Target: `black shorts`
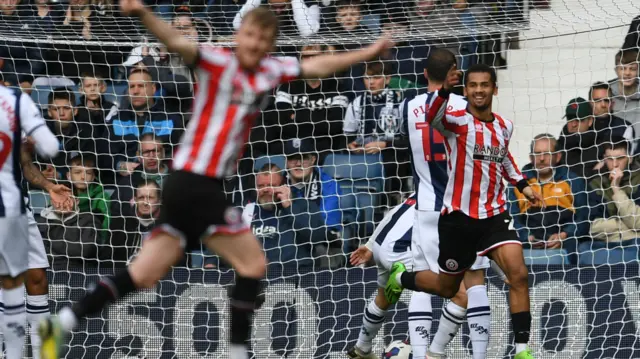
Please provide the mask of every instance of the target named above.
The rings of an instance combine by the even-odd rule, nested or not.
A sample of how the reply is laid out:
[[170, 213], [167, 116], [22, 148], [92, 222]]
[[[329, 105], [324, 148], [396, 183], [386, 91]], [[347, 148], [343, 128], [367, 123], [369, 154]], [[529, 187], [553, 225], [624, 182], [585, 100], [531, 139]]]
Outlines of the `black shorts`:
[[183, 171], [179, 171], [169, 174], [163, 183], [162, 200], [162, 205], [158, 222], [157, 229], [164, 230], [180, 237], [186, 250], [200, 249], [201, 239], [217, 233], [224, 234], [235, 234], [249, 230], [249, 225], [245, 224], [240, 210], [227, 201], [222, 181], [218, 179]]
[[440, 215], [438, 224], [439, 240], [439, 252], [438, 263], [440, 271], [449, 274], [460, 274], [470, 268], [474, 263], [478, 255], [485, 255], [495, 248], [508, 243], [515, 243], [520, 244], [516, 231], [508, 228], [512, 218], [506, 211], [498, 215], [484, 219], [474, 219], [459, 211]]

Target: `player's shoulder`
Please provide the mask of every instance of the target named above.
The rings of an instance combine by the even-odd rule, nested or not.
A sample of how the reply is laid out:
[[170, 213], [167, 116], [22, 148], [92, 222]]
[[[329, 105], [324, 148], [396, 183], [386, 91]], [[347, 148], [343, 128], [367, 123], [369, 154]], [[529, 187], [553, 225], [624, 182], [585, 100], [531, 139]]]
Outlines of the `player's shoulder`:
[[16, 91], [13, 90], [8, 88], [8, 87], [1, 85], [0, 86], [0, 98], [5, 99], [15, 99], [16, 95]]
[[506, 128], [510, 131], [512, 131], [514, 127], [514, 122], [509, 119], [499, 114], [494, 112], [494, 116], [501, 126]]

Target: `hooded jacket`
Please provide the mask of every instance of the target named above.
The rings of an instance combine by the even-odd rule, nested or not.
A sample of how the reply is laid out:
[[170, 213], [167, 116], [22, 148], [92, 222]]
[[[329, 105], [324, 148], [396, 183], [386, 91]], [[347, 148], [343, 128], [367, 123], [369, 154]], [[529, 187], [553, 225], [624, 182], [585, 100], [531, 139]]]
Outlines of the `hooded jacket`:
[[640, 83], [634, 95], [626, 96], [621, 92], [617, 79], [613, 79], [609, 84], [612, 92], [613, 110], [613, 114], [627, 121], [634, 127], [634, 131], [636, 135], [640, 134]]
[[517, 188], [510, 187], [509, 192], [509, 202], [510, 212], [514, 220], [514, 226], [517, 231], [521, 241], [527, 242], [530, 235], [540, 240], [547, 240], [550, 235], [562, 232], [567, 233], [568, 237], [581, 238], [589, 233], [589, 218], [588, 199], [586, 189], [586, 181], [572, 173], [564, 166], [554, 168], [552, 181], [540, 183], [535, 169], [523, 170], [523, 175], [533, 190], [541, 194], [546, 204], [546, 208], [534, 207]]

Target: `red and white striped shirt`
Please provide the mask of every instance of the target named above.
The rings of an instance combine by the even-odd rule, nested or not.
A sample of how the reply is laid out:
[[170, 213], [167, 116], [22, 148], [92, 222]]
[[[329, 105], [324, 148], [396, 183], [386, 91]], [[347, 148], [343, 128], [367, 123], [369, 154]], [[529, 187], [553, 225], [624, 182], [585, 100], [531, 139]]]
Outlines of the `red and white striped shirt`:
[[438, 95], [429, 110], [428, 119], [431, 125], [442, 132], [446, 139], [445, 143], [448, 154], [448, 166], [449, 178], [444, 197], [444, 212], [460, 211], [473, 218], [482, 219], [497, 215], [508, 209], [503, 178], [515, 186], [523, 177], [508, 149], [514, 127], [512, 122], [494, 113], [494, 120], [490, 122], [481, 121], [468, 112], [466, 99], [451, 93], [448, 98]]
[[276, 86], [296, 79], [300, 74], [300, 65], [297, 59], [292, 57], [282, 58], [268, 57], [262, 60], [258, 70], [251, 72], [242, 69], [234, 53], [229, 50], [207, 46], [202, 46], [199, 51], [199, 58], [196, 71], [198, 78], [198, 84], [194, 102], [192, 117], [174, 157], [173, 168], [216, 178], [222, 178], [236, 172], [236, 161], [242, 154], [243, 148], [266, 97]]

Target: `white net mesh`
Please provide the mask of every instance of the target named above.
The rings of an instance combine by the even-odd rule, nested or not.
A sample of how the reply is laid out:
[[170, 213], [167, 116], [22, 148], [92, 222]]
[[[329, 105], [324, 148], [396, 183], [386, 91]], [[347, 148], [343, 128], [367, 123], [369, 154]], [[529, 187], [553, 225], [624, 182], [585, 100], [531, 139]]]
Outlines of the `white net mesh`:
[[[632, 125], [640, 122], [637, 58], [627, 61], [640, 44], [638, 22], [631, 22], [640, 12], [640, 2], [629, 0], [462, 0], [370, 1], [364, 4], [346, 1], [269, 0], [273, 10], [280, 15], [281, 33], [277, 53], [298, 56], [303, 45], [320, 45], [302, 50], [302, 55], [356, 48], [374, 40], [382, 30], [396, 29], [398, 46], [383, 63], [390, 79], [381, 95], [368, 96], [366, 86], [375, 87], [375, 70], [368, 77], [361, 65], [321, 82], [297, 82], [276, 89], [251, 134], [245, 157], [239, 163], [239, 175], [224, 181], [230, 200], [240, 207], [256, 200], [254, 174], [267, 162], [286, 168], [283, 152], [289, 140], [311, 141], [324, 174], [321, 187], [293, 194], [323, 202], [314, 213], [295, 213], [276, 222], [252, 220], [254, 233], [263, 242], [271, 264], [265, 306], [257, 313], [253, 345], [256, 358], [341, 358], [356, 341], [365, 304], [376, 293], [376, 268], [351, 268], [345, 263], [348, 253], [366, 241], [388, 209], [413, 190], [406, 150], [394, 127], [393, 110], [412, 89], [425, 87], [422, 62], [431, 47], [447, 47], [456, 53], [461, 70], [479, 62], [497, 66], [499, 90], [493, 109], [516, 124], [511, 150], [521, 167], [529, 162], [531, 140], [540, 133], [563, 134], [563, 164], [577, 148], [585, 149], [571, 159], [573, 166], [589, 164], [588, 180], [578, 192], [546, 194], [560, 204], [541, 226], [516, 224], [524, 242], [549, 227], [571, 232], [562, 249], [525, 249], [532, 280], [532, 345], [537, 358], [628, 358], [640, 356], [637, 329], [640, 325], [637, 235], [637, 174], [632, 160], [620, 192], [611, 190], [607, 166], [622, 156], [615, 152], [595, 170], [604, 153], [588, 154], [586, 150], [603, 146], [585, 134], [598, 132], [597, 118], [586, 130], [565, 130], [565, 108], [572, 97], [590, 100], [588, 88], [596, 81], [610, 82], [614, 100], [611, 111]], [[31, 187], [31, 200], [51, 261], [50, 295], [56, 309], [78, 298], [97, 277], [127, 263], [139, 247], [141, 237], [152, 225], [159, 198], [154, 183], [161, 185], [171, 154], [189, 117], [196, 78], [176, 55], [167, 54], [135, 20], [121, 16], [109, 2], [71, 0], [71, 4], [36, 0], [31, 4], [7, 0], [0, 3], [0, 72], [7, 85], [23, 87], [40, 107], [63, 144], [63, 155], [52, 162], [35, 159], [46, 177], [73, 186], [81, 216], [63, 220], [52, 211], [46, 194]], [[153, 291], [139, 293], [85, 323], [72, 335], [69, 357], [227, 358], [227, 287], [233, 275], [217, 257], [205, 252], [191, 252], [186, 261]], [[163, 2], [151, 4], [155, 11], [193, 39], [233, 46], [232, 33], [244, 12], [261, 1], [210, 0], [179, 5]], [[490, 358], [513, 356], [506, 287], [492, 274], [489, 287], [492, 315]], [[407, 337], [405, 293], [376, 340], [374, 350], [380, 354], [384, 343]], [[470, 357], [469, 335], [466, 325], [450, 346], [452, 358]], [[378, 141], [390, 147], [381, 154], [347, 154], [348, 143], [364, 144]], [[375, 120], [372, 125], [358, 125], [350, 132], [345, 117], [352, 108], [360, 116], [352, 121]], [[624, 42], [626, 50], [619, 73], [630, 85], [619, 84], [614, 58]], [[586, 217], [563, 222], [562, 209], [582, 210]], [[142, 62], [151, 74], [127, 75]], [[434, 299], [434, 318], [439, 318], [443, 300]], [[160, 122], [163, 132], [147, 130]], [[154, 131], [159, 143], [143, 135]], [[291, 220], [303, 215], [306, 224]], [[334, 186], [334, 194], [320, 191]], [[244, 211], [254, 218], [253, 207]], [[635, 143], [639, 130], [629, 140]]]

